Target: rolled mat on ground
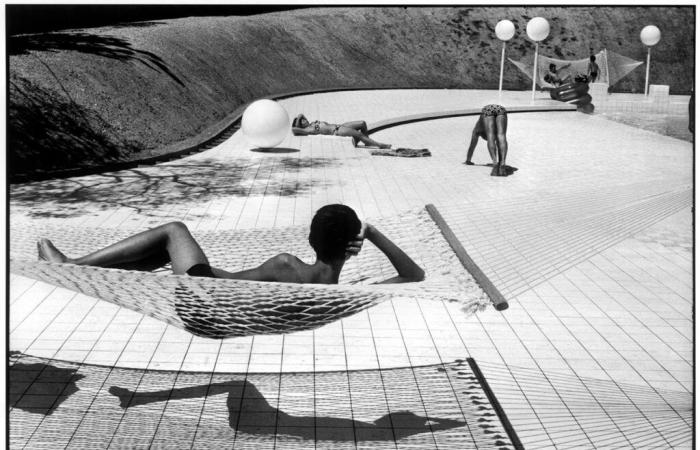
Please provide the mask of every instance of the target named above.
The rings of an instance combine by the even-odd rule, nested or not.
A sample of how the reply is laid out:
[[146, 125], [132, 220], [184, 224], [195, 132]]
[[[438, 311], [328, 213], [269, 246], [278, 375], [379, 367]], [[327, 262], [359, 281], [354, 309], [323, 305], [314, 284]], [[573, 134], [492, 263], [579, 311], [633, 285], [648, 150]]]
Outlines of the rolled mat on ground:
[[408, 157], [426, 157], [431, 156], [431, 152], [427, 148], [417, 149], [406, 148], [374, 149], [374, 148], [370, 150], [371, 155], [380, 156]]
[[[58, 224], [54, 221], [15, 222], [11, 224], [11, 272], [99, 298], [150, 316], [203, 337], [222, 338], [259, 334], [277, 334], [313, 329], [351, 315], [391, 298], [415, 298], [459, 302], [466, 313], [473, 313], [489, 305], [489, 297], [466, 270], [439, 228], [424, 208], [371, 222], [384, 231], [426, 271], [426, 279], [421, 282], [382, 285], [370, 283], [395, 276], [395, 271], [382, 252], [367, 244], [359, 256], [348, 260], [337, 285], [302, 284], [191, 277], [162, 272], [146, 272], [37, 261], [35, 241], [43, 237], [49, 238], [70, 257], [85, 254], [141, 231], [99, 227], [91, 228]], [[289, 252], [310, 263], [315, 256], [308, 242], [308, 226], [294, 226], [281, 228], [193, 232], [213, 266], [234, 270], [254, 267], [277, 253]]]

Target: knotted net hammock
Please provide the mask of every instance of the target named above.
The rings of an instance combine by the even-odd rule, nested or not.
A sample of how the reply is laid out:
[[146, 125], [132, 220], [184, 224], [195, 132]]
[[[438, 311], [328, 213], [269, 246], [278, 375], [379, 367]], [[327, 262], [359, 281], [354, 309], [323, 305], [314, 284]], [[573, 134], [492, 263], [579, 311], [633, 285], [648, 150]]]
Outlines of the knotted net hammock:
[[[599, 67], [599, 73], [596, 82], [601, 83], [606, 83], [611, 87], [637, 67], [644, 63], [605, 49], [595, 54], [596, 62]], [[551, 88], [556, 87], [548, 82], [543, 78], [547, 75], [550, 64], [554, 64], [560, 69], [559, 77], [563, 78], [570, 74], [572, 81], [577, 74], [587, 74], [589, 61], [589, 58], [574, 60], [567, 60], [551, 58], [543, 55], [538, 55], [537, 64], [537, 85], [544, 88]], [[520, 62], [509, 59], [521, 72], [532, 79], [533, 67], [533, 63], [532, 59]]]
[[[100, 227], [66, 226], [44, 221], [16, 222], [11, 224], [11, 272], [102, 299], [150, 316], [203, 337], [224, 338], [257, 334], [278, 334], [313, 329], [351, 315], [391, 298], [427, 298], [461, 303], [464, 311], [471, 314], [489, 304], [489, 298], [465, 269], [426, 210], [420, 209], [372, 222], [412, 257], [426, 272], [425, 280], [420, 282], [380, 285], [370, 283], [393, 277], [396, 273], [384, 254], [367, 242], [360, 255], [347, 261], [337, 285], [302, 284], [222, 279], [173, 275], [170, 271], [146, 272], [37, 261], [36, 242], [41, 237], [49, 238], [68, 256], [83, 255], [141, 231]], [[308, 226], [290, 227], [248, 230], [192, 232], [214, 266], [234, 271], [257, 266], [275, 254], [289, 252], [310, 263], [315, 256], [308, 243]]]

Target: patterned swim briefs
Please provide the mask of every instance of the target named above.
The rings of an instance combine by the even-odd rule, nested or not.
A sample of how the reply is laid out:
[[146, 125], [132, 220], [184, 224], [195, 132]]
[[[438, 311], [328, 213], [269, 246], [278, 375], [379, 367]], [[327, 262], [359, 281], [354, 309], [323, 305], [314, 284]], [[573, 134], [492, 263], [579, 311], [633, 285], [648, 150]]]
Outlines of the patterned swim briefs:
[[502, 106], [497, 104], [491, 104], [484, 106], [482, 109], [482, 114], [486, 116], [491, 116], [506, 115], [507, 111], [506, 111], [505, 107]]

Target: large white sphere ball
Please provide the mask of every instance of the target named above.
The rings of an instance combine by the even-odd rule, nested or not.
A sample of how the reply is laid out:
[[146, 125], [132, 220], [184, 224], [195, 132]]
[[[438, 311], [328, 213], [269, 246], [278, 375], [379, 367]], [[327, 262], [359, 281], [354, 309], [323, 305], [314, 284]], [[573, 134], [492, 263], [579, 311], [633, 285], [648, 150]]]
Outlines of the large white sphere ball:
[[288, 134], [291, 128], [291, 124], [289, 116], [286, 110], [278, 103], [272, 100], [266, 99], [261, 99], [250, 104], [244, 111], [241, 122], [241, 128], [248, 141], [259, 147], [274, 147], [281, 143]]
[[647, 46], [654, 46], [660, 41], [661, 35], [659, 28], [653, 25], [648, 25], [641, 30], [640, 37], [640, 41]]
[[549, 34], [550, 28], [549, 24], [547, 20], [541, 17], [535, 17], [528, 22], [526, 29], [527, 34], [531, 40], [538, 42], [544, 40]]
[[509, 20], [501, 20], [496, 24], [495, 31], [496, 35], [500, 40], [505, 41], [509, 40], [514, 36], [515, 32], [515, 27], [513, 23]]

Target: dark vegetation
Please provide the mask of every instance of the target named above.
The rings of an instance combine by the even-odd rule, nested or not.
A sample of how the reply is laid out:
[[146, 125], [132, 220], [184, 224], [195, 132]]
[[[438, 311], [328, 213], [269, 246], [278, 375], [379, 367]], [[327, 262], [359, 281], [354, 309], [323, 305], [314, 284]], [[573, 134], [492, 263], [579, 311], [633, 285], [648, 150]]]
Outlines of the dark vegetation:
[[243, 16], [305, 8], [304, 6], [284, 5], [238, 5], [150, 4], [115, 4], [111, 5], [89, 4], [11, 4], [6, 6], [6, 15], [8, 19], [6, 29], [8, 35], [32, 33], [41, 33], [60, 30], [104, 26], [140, 26], [148, 21], [186, 17], [221, 16]]
[[[8, 36], [7, 44], [9, 58], [8, 139], [9, 178], [21, 174], [98, 165], [105, 162], [141, 159], [193, 144], [231, 120], [232, 112], [250, 100], [282, 92], [336, 88], [418, 87], [423, 88], [497, 88], [502, 43], [493, 36], [496, 22], [507, 17], [516, 24], [516, 35], [507, 45], [507, 56], [518, 61], [533, 57], [534, 47], [524, 32], [529, 19], [538, 15], [550, 20], [551, 34], [539, 47], [542, 54], [565, 59], [583, 58], [604, 48], [638, 60], [646, 59], [646, 49], [638, 39], [642, 26], [655, 23], [662, 31], [662, 41], [652, 50], [651, 83], [670, 85], [672, 93], [690, 93], [694, 70], [694, 9], [690, 7], [474, 7], [456, 8], [390, 7], [304, 9], [249, 16], [192, 17], [177, 19], [140, 15], [146, 21], [67, 31]], [[644, 68], [638, 68], [612, 89], [618, 92], [639, 92], [644, 90]], [[529, 89], [530, 80], [509, 63], [504, 74], [504, 89]]]

